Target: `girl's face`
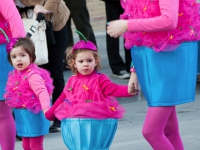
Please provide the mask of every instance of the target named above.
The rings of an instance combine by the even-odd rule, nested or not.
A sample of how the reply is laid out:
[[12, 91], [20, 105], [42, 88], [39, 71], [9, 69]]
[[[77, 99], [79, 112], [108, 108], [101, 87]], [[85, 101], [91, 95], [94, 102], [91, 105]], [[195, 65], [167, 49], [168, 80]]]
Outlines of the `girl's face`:
[[94, 69], [97, 64], [92, 52], [88, 51], [86, 51], [84, 52], [78, 53], [75, 60], [75, 64], [74, 65], [78, 72], [83, 75], [88, 75], [92, 73]]
[[20, 47], [16, 47], [11, 50], [10, 55], [11, 60], [14, 67], [16, 69], [20, 71], [24, 70], [25, 69], [29, 66], [31, 62], [30, 58], [28, 54], [24, 49], [23, 47], [19, 46]]

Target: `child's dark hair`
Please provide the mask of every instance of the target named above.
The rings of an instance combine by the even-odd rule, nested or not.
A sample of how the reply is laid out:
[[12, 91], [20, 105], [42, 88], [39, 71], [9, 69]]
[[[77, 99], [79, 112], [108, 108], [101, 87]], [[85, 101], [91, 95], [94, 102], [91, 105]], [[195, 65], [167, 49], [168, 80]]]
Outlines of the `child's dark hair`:
[[72, 47], [71, 47], [67, 49], [66, 52], [66, 59], [70, 69], [76, 74], [77, 74], [77, 70], [74, 65], [75, 64], [75, 60], [77, 56], [77, 54], [83, 52], [88, 51], [92, 53], [94, 57], [97, 64], [95, 67], [95, 70], [98, 71], [100, 70], [101, 66], [100, 61], [100, 57], [97, 51], [89, 50], [85, 49], [75, 50], [72, 52]]
[[[28, 37], [22, 37], [24, 38], [19, 38], [15, 44], [14, 43], [13, 48], [20, 47], [22, 47], [28, 54], [31, 60], [31, 64], [32, 63], [35, 61], [36, 57], [35, 52], [35, 48], [34, 44], [30, 38]], [[10, 51], [8, 54], [8, 61], [12, 64], [11, 58], [10, 55]]]

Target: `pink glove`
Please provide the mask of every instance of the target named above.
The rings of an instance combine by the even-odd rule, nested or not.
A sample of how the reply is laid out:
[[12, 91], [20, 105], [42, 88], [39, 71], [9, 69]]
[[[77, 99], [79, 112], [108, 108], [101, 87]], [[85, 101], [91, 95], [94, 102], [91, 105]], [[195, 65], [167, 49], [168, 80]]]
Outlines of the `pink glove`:
[[66, 97], [64, 92], [62, 92], [60, 96], [56, 101], [52, 107], [47, 111], [46, 110], [45, 115], [46, 119], [50, 120], [51, 121], [55, 119], [55, 115], [54, 112], [57, 107], [61, 104]]
[[45, 116], [47, 120], [53, 121], [55, 119], [54, 110], [52, 107], [47, 111], [45, 112]]

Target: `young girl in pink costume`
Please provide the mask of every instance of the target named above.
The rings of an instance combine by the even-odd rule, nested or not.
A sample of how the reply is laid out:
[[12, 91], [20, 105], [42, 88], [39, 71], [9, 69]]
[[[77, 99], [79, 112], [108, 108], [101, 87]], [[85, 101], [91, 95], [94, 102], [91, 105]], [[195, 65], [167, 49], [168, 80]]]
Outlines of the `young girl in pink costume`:
[[63, 139], [68, 149], [73, 150], [85, 150], [83, 149], [91, 150], [95, 149], [104, 150], [108, 150], [114, 137], [116, 131], [117, 125], [117, 119], [122, 118], [125, 111], [123, 107], [119, 105], [115, 98], [110, 96], [121, 97], [129, 97], [137, 93], [134, 89], [130, 89], [128, 94], [128, 86], [119, 85], [111, 82], [109, 78], [105, 75], [97, 72], [100, 68], [100, 59], [97, 50], [96, 46], [91, 42], [85, 39], [80, 41], [73, 46], [72, 51], [68, 53], [68, 63], [70, 67], [74, 73], [74, 75], [70, 77], [62, 93], [50, 110], [48, 110], [45, 114], [48, 120], [53, 120], [55, 116], [61, 121], [61, 131]]
[[126, 0], [122, 0], [121, 2], [125, 11], [121, 16], [121, 20], [116, 20], [108, 23], [107, 31], [110, 36], [117, 37], [123, 35], [125, 39], [125, 45], [127, 49], [131, 49], [132, 59], [134, 66], [129, 82], [129, 86], [135, 85], [137, 90], [137, 77], [138, 79], [142, 90], [149, 106], [143, 128], [143, 135], [150, 144], [154, 150], [183, 150], [184, 148], [179, 132], [178, 122], [175, 105], [191, 102], [195, 100], [197, 66], [197, 42], [200, 38], [200, 18], [199, 13], [200, 7], [195, 0]]
[[1, 59], [0, 68], [0, 149], [5, 150], [14, 150], [15, 140], [16, 134], [16, 130], [13, 118], [10, 107], [9, 107], [5, 104], [5, 100], [3, 96], [4, 91], [8, 75], [8, 72], [12, 70], [13, 69], [12, 67], [7, 60], [6, 45], [11, 38], [14, 37], [12, 38], [24, 37], [25, 33], [22, 21], [20, 16], [16, 8], [13, 0], [0, 0], [0, 52], [0, 61]]
[[7, 49], [9, 62], [12, 64], [15, 69], [9, 73], [9, 77], [6, 86], [6, 91], [4, 95], [7, 105], [13, 108], [15, 119], [17, 134], [22, 137], [22, 146], [24, 150], [43, 150], [43, 142], [44, 134], [47, 134], [49, 130], [50, 122], [44, 118], [44, 114], [50, 107], [50, 96], [53, 90], [52, 80], [49, 73], [45, 70], [40, 68], [33, 63], [36, 59], [35, 52], [35, 48], [33, 42], [27, 37], [23, 38], [14, 38], [7, 44], [6, 49]]

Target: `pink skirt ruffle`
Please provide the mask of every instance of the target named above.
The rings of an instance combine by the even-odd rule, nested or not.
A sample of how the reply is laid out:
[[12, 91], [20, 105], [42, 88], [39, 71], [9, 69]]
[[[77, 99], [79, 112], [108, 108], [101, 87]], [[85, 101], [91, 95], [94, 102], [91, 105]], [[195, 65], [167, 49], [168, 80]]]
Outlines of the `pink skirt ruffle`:
[[124, 112], [125, 114], [125, 109], [121, 106], [119, 104], [113, 97], [113, 99], [111, 98], [112, 99], [108, 102], [103, 101], [83, 102], [85, 101], [78, 102], [78, 101], [72, 104], [67, 101], [67, 100], [62, 103], [55, 111], [55, 116], [60, 120], [62, 120], [66, 118], [82, 118], [82, 117], [99, 119], [112, 118], [123, 118]]

